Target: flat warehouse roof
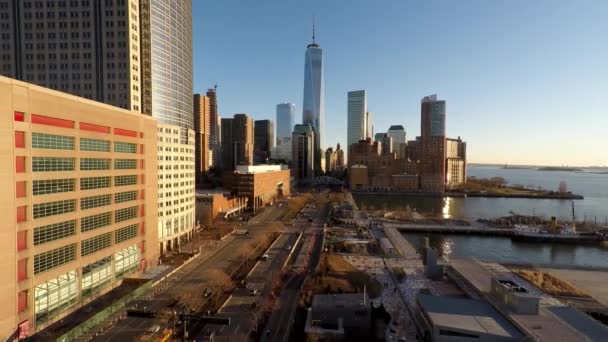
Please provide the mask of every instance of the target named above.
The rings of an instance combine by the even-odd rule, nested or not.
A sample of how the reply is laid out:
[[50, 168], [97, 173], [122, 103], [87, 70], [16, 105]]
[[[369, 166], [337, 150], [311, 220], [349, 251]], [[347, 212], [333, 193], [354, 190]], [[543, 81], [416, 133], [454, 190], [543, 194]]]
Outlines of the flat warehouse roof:
[[483, 301], [421, 294], [418, 297], [418, 303], [422, 309], [438, 329], [447, 329], [455, 331], [470, 332], [480, 334], [498, 336], [504, 338], [523, 339], [524, 335], [512, 324], [489, 304]]

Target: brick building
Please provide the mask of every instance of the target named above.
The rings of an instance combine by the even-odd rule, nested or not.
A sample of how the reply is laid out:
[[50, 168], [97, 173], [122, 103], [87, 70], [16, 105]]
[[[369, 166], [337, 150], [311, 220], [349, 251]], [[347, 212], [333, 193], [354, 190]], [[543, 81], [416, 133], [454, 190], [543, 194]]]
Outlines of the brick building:
[[239, 165], [233, 173], [224, 173], [224, 187], [234, 192], [234, 194], [248, 198], [248, 206], [256, 210], [269, 204], [279, 198], [290, 195], [290, 181], [291, 175], [290, 171], [286, 166], [280, 165], [259, 165], [253, 166]]

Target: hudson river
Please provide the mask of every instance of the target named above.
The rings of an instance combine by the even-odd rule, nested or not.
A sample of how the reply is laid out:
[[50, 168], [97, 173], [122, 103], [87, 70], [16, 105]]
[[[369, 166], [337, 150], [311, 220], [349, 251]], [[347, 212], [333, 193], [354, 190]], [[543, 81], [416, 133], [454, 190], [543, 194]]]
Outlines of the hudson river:
[[[391, 195], [381, 196], [357, 195], [353, 197], [361, 209], [395, 209], [409, 207], [423, 213], [432, 213], [445, 218], [462, 218], [474, 220], [478, 218], [492, 218], [509, 215], [510, 212], [526, 215], [542, 215], [548, 218], [552, 216], [570, 219], [572, 214], [571, 200], [473, 197], [465, 198], [413, 197]], [[532, 185], [550, 190], [557, 190], [561, 181], [565, 181], [570, 192], [583, 195], [586, 199], [574, 201], [577, 221], [583, 219], [605, 222], [608, 216], [608, 174], [601, 174], [585, 172], [539, 171], [532, 169], [505, 169], [496, 167], [468, 166], [468, 176], [473, 176], [481, 178], [502, 177], [511, 185], [520, 184], [526, 186]]]
[[[608, 267], [608, 249], [597, 246], [515, 242], [505, 237], [491, 237], [435, 234], [408, 233], [403, 236], [419, 249], [425, 236], [429, 236], [431, 246], [436, 247], [441, 254], [450, 257], [472, 256], [483, 260], [519, 263], [550, 264], [568, 266], [583, 266]], [[407, 197], [390, 195], [382, 196], [354, 196], [360, 208], [393, 209], [409, 207], [423, 213], [431, 213], [448, 218], [464, 218], [473, 220], [479, 218], [490, 218], [509, 215], [511, 211], [519, 214], [553, 216], [571, 218], [571, 200], [502, 198], [482, 198], [478, 197], [456, 198]], [[597, 174], [586, 172], [538, 171], [531, 169], [506, 169], [495, 167], [484, 167], [477, 166], [468, 168], [468, 175], [485, 178], [502, 177], [510, 184], [532, 185], [555, 191], [562, 180], [567, 182], [568, 190], [584, 196], [585, 200], [574, 200], [577, 220], [585, 218], [604, 223], [608, 214], [608, 174]]]

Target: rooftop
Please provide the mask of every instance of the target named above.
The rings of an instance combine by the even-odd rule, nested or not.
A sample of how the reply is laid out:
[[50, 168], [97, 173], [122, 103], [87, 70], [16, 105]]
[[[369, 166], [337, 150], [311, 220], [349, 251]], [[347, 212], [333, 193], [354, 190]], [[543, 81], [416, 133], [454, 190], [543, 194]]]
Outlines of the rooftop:
[[446, 328], [452, 330], [495, 336], [503, 338], [524, 339], [524, 335], [501, 314], [497, 311], [489, 304], [485, 302], [476, 300], [420, 294], [418, 297], [418, 302], [420, 306], [438, 329]]
[[236, 168], [235, 173], [246, 174], [251, 174], [269, 172], [273, 172], [285, 170], [289, 170], [288, 169], [287, 165], [237, 165]]
[[394, 125], [390, 126], [388, 131], [404, 131], [404, 127], [401, 125]]
[[369, 305], [369, 299], [366, 293], [359, 293], [355, 294], [336, 294], [314, 295], [312, 305], [313, 310], [319, 310], [337, 308], [343, 308], [366, 307]]

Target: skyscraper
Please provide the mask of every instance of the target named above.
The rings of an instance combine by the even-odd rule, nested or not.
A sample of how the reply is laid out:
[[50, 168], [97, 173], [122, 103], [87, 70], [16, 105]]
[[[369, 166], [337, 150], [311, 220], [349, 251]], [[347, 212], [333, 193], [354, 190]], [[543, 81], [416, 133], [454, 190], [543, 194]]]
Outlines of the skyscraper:
[[392, 141], [392, 152], [398, 153], [398, 158], [405, 158], [405, 147], [401, 144], [406, 144], [406, 131], [402, 125], [391, 125], [386, 133], [391, 137]]
[[209, 141], [209, 145], [212, 156], [210, 162], [210, 166], [219, 167], [220, 162], [221, 148], [221, 119], [219, 115], [218, 108], [217, 91], [216, 87], [212, 88], [209, 88], [207, 92], [207, 97], [209, 98], [210, 108], [209, 116], [210, 120]]
[[315, 136], [312, 127], [308, 124], [296, 124], [292, 136], [292, 163], [294, 167], [296, 175], [296, 179], [302, 180], [311, 179], [314, 177], [314, 163], [315, 159], [314, 138]]
[[446, 156], [445, 115], [445, 101], [437, 100], [437, 95], [431, 95], [423, 98], [421, 102], [421, 151], [422, 155], [420, 175], [420, 182], [421, 190], [431, 192], [442, 192], [445, 190], [446, 168]]
[[446, 103], [442, 100], [437, 100], [437, 95], [431, 95], [423, 98], [421, 102], [421, 136], [446, 136], [445, 128], [446, 126]]
[[274, 126], [272, 120], [256, 120], [254, 123], [254, 160], [259, 163], [264, 162], [270, 157], [270, 150], [274, 144]]
[[313, 30], [312, 43], [307, 46], [305, 57], [304, 91], [303, 100], [303, 116], [302, 123], [310, 125], [314, 133], [314, 153], [315, 157], [314, 168], [316, 174], [320, 173], [322, 169], [322, 160], [324, 156], [323, 150], [325, 129], [324, 98], [323, 58], [323, 51], [315, 41], [314, 23]]
[[195, 93], [194, 98], [194, 120], [195, 142], [195, 171], [196, 183], [197, 185], [201, 184], [204, 173], [206, 173], [209, 167], [210, 162], [209, 157], [210, 114], [210, 104], [209, 97]]
[[254, 139], [254, 123], [252, 119], [245, 114], [235, 114], [233, 118], [223, 118], [221, 122], [222, 144], [221, 154], [222, 164], [221, 166], [223, 171], [234, 171], [237, 165], [253, 165]]
[[[0, 34], [2, 38], [0, 53], [0, 74], [149, 115], [157, 119], [158, 127], [157, 155], [158, 181], [148, 180], [148, 184], [158, 186], [158, 203], [154, 210], [158, 220], [158, 227], [146, 226], [146, 230], [157, 230], [160, 254], [176, 248], [182, 243], [190, 239], [195, 226], [194, 213], [194, 133], [192, 87], [192, 1], [172, 0], [81, 1], [40, 1], [0, 0]], [[104, 284], [118, 284], [113, 280]], [[177, 177], [181, 181], [175, 186]], [[154, 193], [146, 190], [146, 194]]]
[[283, 139], [288, 137], [291, 139], [292, 134], [292, 130], [295, 124], [295, 105], [292, 103], [282, 103], [276, 105], [276, 137], [277, 145], [281, 143]]
[[347, 105], [348, 116], [347, 117], [347, 151], [350, 151], [350, 147], [354, 144], [366, 138], [367, 114], [367, 107], [366, 90], [359, 90], [357, 91], [352, 91], [348, 92]]

